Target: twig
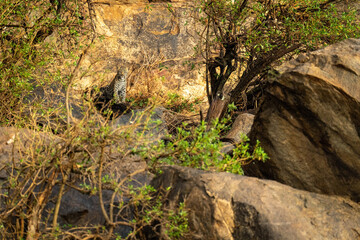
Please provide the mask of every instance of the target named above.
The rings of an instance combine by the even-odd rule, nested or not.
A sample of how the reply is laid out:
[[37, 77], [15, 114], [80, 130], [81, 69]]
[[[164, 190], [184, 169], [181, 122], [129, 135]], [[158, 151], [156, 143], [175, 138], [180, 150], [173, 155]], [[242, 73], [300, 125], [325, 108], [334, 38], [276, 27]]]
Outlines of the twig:
[[104, 146], [102, 146], [101, 149], [100, 157], [99, 162], [99, 168], [98, 179], [99, 197], [100, 204], [101, 210], [106, 221], [109, 226], [113, 226], [113, 222], [110, 219], [105, 209], [103, 200], [102, 185], [102, 174], [103, 162], [104, 150]]
[[64, 191], [65, 184], [68, 178], [68, 173], [69, 175], [70, 168], [68, 168], [66, 173], [62, 178], [62, 183], [60, 187], [59, 193], [56, 204], [54, 212], [53, 222], [52, 225], [53, 225], [52, 232], [53, 233], [55, 232], [57, 224], [57, 220], [61, 203], [62, 198]]
[[79, 59], [75, 68], [71, 74], [70, 77], [66, 91], [66, 101], [67, 119], [67, 128], [69, 131], [70, 127], [70, 121], [72, 117], [72, 112], [71, 114], [69, 100], [70, 89], [73, 83], [74, 77], [75, 79], [76, 74], [79, 69], [84, 56], [86, 55], [89, 49], [92, 45], [95, 39], [95, 35], [92, 36], [91, 42], [84, 50], [80, 55]]

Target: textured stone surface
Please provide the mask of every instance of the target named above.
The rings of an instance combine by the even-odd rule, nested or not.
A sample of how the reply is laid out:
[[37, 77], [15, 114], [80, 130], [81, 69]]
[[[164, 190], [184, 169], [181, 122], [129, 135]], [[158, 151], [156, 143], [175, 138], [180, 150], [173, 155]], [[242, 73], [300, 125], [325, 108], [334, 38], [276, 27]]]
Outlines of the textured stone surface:
[[265, 180], [225, 173], [211, 173], [188, 168], [176, 167], [165, 167], [162, 175], [153, 180], [152, 184], [156, 187], [165, 189], [171, 185], [169, 207], [175, 206], [180, 202], [184, 202], [189, 212], [189, 224], [192, 235], [186, 239], [259, 239], [280, 240], [337, 239], [357, 239], [360, 235], [360, 205], [341, 197], [317, 194], [295, 189], [273, 181]]
[[51, 142], [56, 145], [61, 140], [57, 136], [50, 134], [46, 133], [38, 132], [28, 129], [19, 129], [11, 127], [0, 127], [0, 163], [1, 169], [0, 174], [0, 179], [6, 176], [5, 168], [1, 168], [4, 166], [11, 163], [13, 158], [17, 164], [19, 159], [23, 158], [25, 157], [21, 155], [21, 151], [34, 148], [48, 144]]
[[135, 97], [140, 93], [154, 95], [166, 95], [168, 91], [175, 91], [187, 98], [205, 97], [205, 89], [203, 80], [197, 68], [193, 69], [198, 60], [193, 58], [195, 47], [197, 43], [197, 37], [194, 19], [190, 16], [191, 8], [188, 1], [172, 1], [169, 9], [167, 1], [154, 1], [150, 3], [144, 0], [132, 1], [107, 1], [92, 1], [92, 9], [91, 13], [96, 33], [102, 36], [101, 39], [96, 39], [93, 47], [89, 50], [82, 63], [80, 72], [88, 72], [77, 79], [77, 86], [83, 88], [98, 84], [102, 81], [108, 84], [115, 75], [117, 67], [121, 65], [131, 68], [128, 84], [129, 97]]
[[254, 115], [249, 113], [242, 113], [244, 114], [240, 114], [235, 120], [230, 131], [228, 132], [226, 136], [227, 138], [231, 138], [235, 140], [235, 142], [240, 142], [242, 139], [242, 135], [248, 135], [251, 129], [254, 119]]
[[270, 85], [266, 92], [264, 102], [255, 118], [250, 138], [260, 140], [264, 149], [269, 155], [271, 159], [264, 163], [258, 163], [245, 168], [246, 174], [276, 180], [294, 187], [315, 192], [348, 196], [355, 200], [360, 202], [360, 40], [349, 39], [342, 42], [308, 54], [302, 55], [296, 60], [289, 62], [280, 68], [281, 76]]

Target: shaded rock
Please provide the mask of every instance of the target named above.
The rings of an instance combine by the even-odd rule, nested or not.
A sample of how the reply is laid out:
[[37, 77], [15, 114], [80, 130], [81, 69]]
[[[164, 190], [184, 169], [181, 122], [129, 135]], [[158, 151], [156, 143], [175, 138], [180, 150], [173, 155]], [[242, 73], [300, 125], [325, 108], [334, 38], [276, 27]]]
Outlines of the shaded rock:
[[349, 39], [342, 42], [308, 54], [300, 56], [298, 59], [285, 64], [280, 69], [281, 76], [270, 84], [265, 94], [265, 98], [257, 115], [250, 135], [252, 140], [260, 140], [263, 148], [270, 158], [266, 163], [257, 163], [244, 168], [245, 174], [258, 177], [276, 180], [294, 187], [320, 193], [348, 196], [356, 201], [360, 201], [360, 39]]
[[[107, 96], [101, 95], [100, 94], [96, 96], [95, 97], [93, 101], [96, 108], [102, 115], [106, 117], [110, 117], [112, 119], [116, 118], [129, 111], [131, 111], [131, 106], [130, 104], [126, 102], [120, 103], [114, 103], [112, 98], [108, 98]], [[111, 110], [111, 114], [109, 116], [109, 110]], [[101, 90], [106, 88], [102, 87]]]
[[[67, 122], [66, 97], [66, 90], [60, 83], [48, 85], [47, 84], [39, 85], [34, 81], [33, 84], [33, 90], [29, 94], [25, 96], [23, 102], [27, 107], [24, 114], [28, 115], [28, 117], [34, 117], [33, 121], [37, 122], [37, 125], [45, 127], [46, 126], [51, 128], [55, 132], [61, 132], [64, 128]], [[86, 111], [86, 108], [83, 103], [78, 99], [74, 99], [72, 92], [69, 97], [69, 106], [71, 115], [70, 122], [73, 123], [83, 118]]]
[[50, 146], [54, 149], [61, 146], [59, 146], [61, 139], [54, 135], [46, 133], [38, 132], [28, 129], [19, 129], [12, 127], [0, 127], [0, 213], [4, 210], [4, 206], [8, 200], [7, 193], [12, 190], [8, 185], [9, 174], [13, 172], [13, 176], [16, 175], [16, 171], [18, 171], [19, 163], [21, 160], [29, 165], [34, 162], [30, 155], [32, 154], [28, 153], [35, 150], [39, 151], [43, 150], [42, 146]]
[[118, 118], [113, 120], [110, 124], [114, 129], [118, 128], [138, 134], [139, 138], [139, 141], [149, 141], [153, 142], [154, 141], [159, 140], [167, 134], [167, 127], [164, 121], [164, 113], [166, 109], [162, 107], [158, 107], [153, 109], [142, 109], [144, 110], [137, 109], [133, 110], [129, 113], [123, 115]]
[[[107, 226], [107, 223], [101, 209], [99, 194], [93, 195], [83, 193], [72, 188], [66, 188], [61, 201], [59, 212], [58, 224], [61, 226], [75, 226], [79, 227], [92, 226], [99, 226], [97, 225]], [[133, 218], [130, 207], [126, 205], [130, 202], [130, 198], [117, 194], [113, 202], [111, 202], [112, 196], [114, 192], [111, 190], [104, 190], [102, 195], [104, 207], [109, 215], [110, 204], [114, 204], [114, 206], [125, 205], [125, 208], [120, 211], [118, 207], [114, 207], [114, 221], [129, 221]], [[136, 175], [132, 178], [131, 184], [135, 187], [140, 187], [149, 183], [153, 176], [145, 170], [144, 172]], [[118, 234], [124, 238], [132, 231], [132, 227], [120, 224], [113, 230]], [[55, 208], [55, 202], [49, 201], [45, 207], [43, 214], [43, 218], [53, 219], [53, 215], [48, 216], [47, 212], [53, 213], [51, 210]], [[52, 192], [52, 196], [55, 200], [59, 193], [59, 188], [57, 185]], [[115, 179], [119, 183], [123, 176]], [[126, 187], [130, 183], [125, 183]]]
[[159, 189], [165, 189], [171, 186], [171, 190], [169, 194], [169, 203], [167, 207], [172, 208], [177, 206], [180, 202], [184, 202], [189, 211], [189, 225], [192, 235], [186, 239], [272, 239], [276, 240], [327, 239], [357, 239], [360, 235], [360, 205], [341, 197], [317, 194], [295, 189], [273, 181], [265, 180], [225, 173], [213, 173], [187, 168], [171, 166], [163, 168], [163, 173], [152, 181], [153, 186]]
[[[64, 139], [48, 133], [38, 132], [26, 129], [21, 129], [2, 127], [0, 131], [0, 213], [4, 213], [5, 208], [9, 201], [8, 195], [17, 194], [9, 186], [9, 177], [11, 172], [20, 179], [31, 171], [26, 169], [33, 167], [37, 164], [40, 169], [40, 164], [39, 159], [30, 154], [39, 149], [53, 149], [57, 148], [61, 149], [64, 144]], [[94, 175], [87, 176], [76, 173], [77, 168], [75, 166], [68, 179], [68, 183], [65, 187], [60, 206], [58, 221], [59, 226], [64, 228], [94, 226], [102, 225], [106, 227], [106, 221], [101, 209], [99, 193], [95, 191], [96, 194], [85, 191], [84, 185], [92, 186], [96, 188], [98, 184], [92, 185], [91, 180]], [[127, 177], [130, 181], [125, 181], [120, 187], [124, 190], [130, 183], [135, 188], [148, 184], [153, 177], [153, 175], [147, 171], [146, 163], [139, 157], [135, 155], [125, 155], [117, 150], [118, 145], [108, 146], [103, 150], [107, 160], [103, 163], [103, 176], [108, 175], [118, 184]], [[49, 224], [52, 222], [55, 205], [59, 194], [61, 179], [61, 173], [58, 180], [60, 182], [54, 186], [50, 186], [51, 190], [51, 195], [46, 201], [42, 215], [42, 219], [46, 220]], [[113, 186], [108, 186], [103, 182], [103, 202], [105, 210], [109, 212], [112, 197], [114, 191], [110, 190]], [[129, 208], [125, 208], [124, 212], [120, 212], [119, 208], [114, 207], [114, 221], [130, 221], [132, 216], [128, 214]], [[114, 199], [113, 205], [119, 206], [122, 202], [125, 206], [130, 201], [127, 195], [118, 193]], [[119, 224], [113, 231], [124, 237], [132, 230], [129, 226]], [[34, 196], [38, 197], [43, 190], [43, 185], [39, 182], [39, 186], [34, 188], [34, 195], [29, 196], [29, 202], [33, 201]], [[68, 163], [68, 156], [64, 154], [57, 164], [61, 164], [65, 170]], [[82, 164], [84, 156], [81, 152], [75, 153], [75, 158], [79, 158], [75, 164]], [[89, 149], [94, 159], [98, 159], [99, 152], [94, 149]], [[93, 162], [93, 165], [87, 167], [94, 169], [94, 174], [97, 170], [98, 164]], [[20, 169], [24, 172], [19, 177], [16, 173]], [[82, 188], [84, 191], [77, 190]], [[27, 180], [31, 182], [32, 178]], [[51, 185], [48, 182], [46, 186]], [[12, 168], [15, 164], [16, 168]], [[74, 188], [69, 185], [75, 186]]]
[[[20, 153], [25, 150], [29, 149], [35, 146], [40, 146], [41, 144], [48, 145], [52, 143], [56, 145], [61, 142], [61, 139], [54, 135], [46, 133], [41, 132], [37, 132], [29, 129], [19, 129], [12, 127], [0, 127], [0, 166], [4, 166], [11, 163], [12, 158], [17, 160], [24, 157]], [[4, 172], [2, 168], [0, 172]], [[1, 179], [2, 174], [0, 174]]]

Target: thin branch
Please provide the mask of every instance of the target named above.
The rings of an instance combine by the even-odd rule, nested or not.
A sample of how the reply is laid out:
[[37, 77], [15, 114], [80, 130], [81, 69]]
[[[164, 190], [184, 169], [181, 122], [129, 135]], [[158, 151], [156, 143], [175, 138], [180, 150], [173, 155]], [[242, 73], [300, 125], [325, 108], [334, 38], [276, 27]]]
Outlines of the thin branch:
[[209, 35], [210, 29], [210, 16], [208, 16], [207, 26], [206, 41], [205, 40], [206, 48], [206, 59], [205, 57], [206, 63], [206, 91], [208, 99], [209, 104], [211, 105], [212, 101], [212, 98], [210, 94], [209, 77], [209, 61], [210, 43], [209, 44], [210, 39]]
[[72, 113], [70, 110], [70, 105], [69, 100], [70, 90], [73, 83], [73, 81], [81, 65], [83, 59], [92, 45], [95, 39], [95, 36], [93, 36], [91, 40], [91, 42], [80, 55], [79, 59], [75, 68], [71, 74], [70, 77], [66, 91], [66, 101], [67, 119], [67, 129], [69, 130], [71, 125], [70, 125], [72, 117]]
[[57, 200], [55, 207], [53, 221], [52, 226], [53, 224], [52, 233], [56, 232], [55, 231], [57, 226], [57, 220], [61, 203], [62, 198], [64, 191], [65, 184], [67, 181], [70, 170], [70, 168], [68, 168], [66, 173], [62, 177], [62, 181], [59, 192]]
[[301, 46], [301, 44], [296, 44], [289, 47], [277, 48], [275, 48], [269, 52], [266, 56], [258, 58], [254, 60], [253, 61], [253, 57], [250, 57], [247, 67], [245, 71], [239, 79], [238, 83], [235, 88], [231, 91], [231, 102], [235, 101], [238, 96], [244, 91], [246, 87], [254, 78], [257, 75], [263, 71], [265, 67], [269, 66], [270, 64], [287, 54], [295, 50]]
[[109, 226], [113, 226], [113, 222], [110, 219], [105, 209], [104, 205], [102, 187], [102, 174], [103, 164], [104, 150], [104, 146], [102, 146], [101, 149], [100, 157], [99, 162], [98, 182], [99, 194], [99, 198], [101, 210], [106, 221]]
[[116, 189], [120, 189], [120, 188], [125, 182], [127, 180], [140, 173], [145, 171], [146, 169], [145, 167], [144, 169], [140, 169], [136, 171], [132, 172], [134, 173], [129, 174], [125, 177], [118, 183], [116, 188], [113, 194], [112, 195], [110, 205], [110, 221], [113, 222], [114, 220], [113, 215], [113, 211], [115, 198], [117, 191]]

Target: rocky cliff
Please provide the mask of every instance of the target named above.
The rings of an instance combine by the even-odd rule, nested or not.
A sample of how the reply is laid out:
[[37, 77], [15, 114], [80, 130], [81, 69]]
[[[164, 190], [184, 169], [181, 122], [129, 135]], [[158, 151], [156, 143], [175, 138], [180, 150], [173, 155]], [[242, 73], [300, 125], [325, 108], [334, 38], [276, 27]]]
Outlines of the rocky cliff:
[[116, 72], [116, 68], [121, 65], [129, 67], [131, 71], [128, 86], [129, 97], [134, 97], [143, 94], [150, 94], [151, 96], [164, 95], [174, 91], [187, 98], [204, 97], [205, 87], [198, 67], [199, 59], [194, 58], [194, 47], [198, 44], [197, 25], [192, 15], [193, 14], [188, 1], [150, 1], [141, 0], [137, 1], [119, 1], [111, 0], [107, 1], [91, 1], [90, 16], [95, 27], [95, 32], [99, 37], [95, 39], [93, 46], [85, 57], [80, 68], [88, 73], [77, 78], [77, 85], [82, 88], [111, 81]]

